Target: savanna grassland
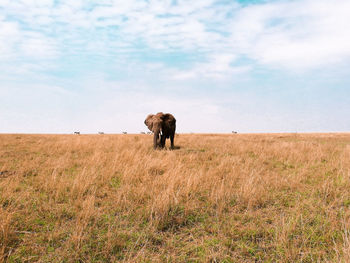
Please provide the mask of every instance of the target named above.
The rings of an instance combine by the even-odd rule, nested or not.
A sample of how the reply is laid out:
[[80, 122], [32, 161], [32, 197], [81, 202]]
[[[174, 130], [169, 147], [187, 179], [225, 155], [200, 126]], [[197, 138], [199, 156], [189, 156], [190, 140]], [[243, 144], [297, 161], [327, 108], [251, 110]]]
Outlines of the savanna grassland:
[[176, 150], [153, 150], [151, 135], [0, 135], [0, 262], [138, 262], [350, 262], [350, 134], [273, 134], [247, 135], [241, 134], [219, 135], [179, 134], [175, 139]]

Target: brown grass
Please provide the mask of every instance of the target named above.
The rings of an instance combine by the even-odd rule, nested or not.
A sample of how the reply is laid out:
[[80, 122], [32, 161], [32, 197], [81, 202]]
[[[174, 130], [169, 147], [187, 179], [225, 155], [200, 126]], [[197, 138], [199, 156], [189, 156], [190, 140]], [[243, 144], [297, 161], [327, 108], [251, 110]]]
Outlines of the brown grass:
[[173, 151], [152, 149], [152, 138], [147, 135], [0, 135], [0, 261], [17, 262], [181, 262], [350, 262], [350, 134], [272, 134], [250, 135], [219, 135], [179, 134], [174, 142], [181, 148]]

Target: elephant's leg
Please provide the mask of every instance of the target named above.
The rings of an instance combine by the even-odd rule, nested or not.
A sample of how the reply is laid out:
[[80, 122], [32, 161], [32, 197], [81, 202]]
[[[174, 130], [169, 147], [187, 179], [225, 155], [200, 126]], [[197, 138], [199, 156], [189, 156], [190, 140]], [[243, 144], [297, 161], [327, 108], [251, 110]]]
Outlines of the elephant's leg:
[[174, 149], [174, 134], [171, 134], [170, 137], [171, 145], [171, 149]]
[[165, 143], [166, 137], [167, 136], [163, 135], [161, 137], [161, 147], [164, 148], [165, 147]]

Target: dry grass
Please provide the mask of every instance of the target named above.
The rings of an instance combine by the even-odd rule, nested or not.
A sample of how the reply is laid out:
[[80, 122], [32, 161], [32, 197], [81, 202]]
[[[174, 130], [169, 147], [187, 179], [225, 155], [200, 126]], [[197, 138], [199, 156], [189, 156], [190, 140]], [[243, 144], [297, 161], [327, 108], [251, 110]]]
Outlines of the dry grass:
[[206, 262], [350, 262], [350, 134], [275, 134], [253, 135], [180, 135], [174, 141], [181, 149], [156, 151], [152, 150], [152, 138], [147, 135], [0, 135], [0, 261], [20, 262]]

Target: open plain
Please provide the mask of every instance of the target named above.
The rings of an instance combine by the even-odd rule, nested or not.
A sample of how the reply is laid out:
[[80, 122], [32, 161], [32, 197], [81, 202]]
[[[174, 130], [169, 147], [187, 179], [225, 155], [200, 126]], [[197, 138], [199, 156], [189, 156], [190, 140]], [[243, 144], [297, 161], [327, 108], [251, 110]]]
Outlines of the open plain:
[[350, 134], [179, 134], [175, 139], [176, 150], [152, 150], [152, 135], [42, 135], [2, 134], [0, 138], [0, 262], [220, 262], [350, 262]]

